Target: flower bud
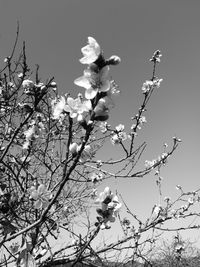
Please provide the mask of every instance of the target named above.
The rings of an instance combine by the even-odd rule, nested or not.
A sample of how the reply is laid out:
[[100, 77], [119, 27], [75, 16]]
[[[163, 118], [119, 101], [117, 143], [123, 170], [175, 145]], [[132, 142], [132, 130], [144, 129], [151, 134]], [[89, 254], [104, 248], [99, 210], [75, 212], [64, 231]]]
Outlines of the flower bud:
[[108, 115], [109, 110], [104, 99], [102, 98], [101, 98], [98, 103], [96, 107], [94, 109], [94, 119], [98, 121], [106, 121], [109, 117], [109, 113]]
[[107, 187], [104, 189], [104, 193], [107, 194], [111, 194], [111, 191], [109, 187]]
[[23, 76], [23, 73], [19, 73], [18, 76], [20, 78], [24, 77]]
[[27, 79], [22, 82], [22, 87], [25, 89], [31, 89], [35, 86], [32, 80]]
[[78, 147], [77, 143], [72, 143], [71, 145], [70, 143], [69, 150], [71, 153], [74, 158], [77, 154], [78, 152]]
[[161, 59], [162, 55], [160, 51], [161, 50], [156, 50], [153, 55], [151, 59], [150, 60], [150, 61], [159, 63], [161, 61], [160, 57]]
[[46, 86], [44, 85], [42, 85], [40, 89], [42, 90], [42, 91], [46, 89]]
[[108, 114], [103, 114], [105, 115], [95, 116], [95, 120], [99, 121], [103, 121], [101, 122], [108, 120], [109, 116]]
[[112, 56], [106, 61], [107, 65], [117, 65], [121, 62], [121, 58], [118, 56], [114, 55]]
[[4, 63], [8, 63], [10, 61], [10, 57], [6, 57], [4, 60]]
[[50, 86], [56, 88], [54, 87], [58, 87], [57, 86], [56, 82], [52, 81], [54, 82], [51, 82]]

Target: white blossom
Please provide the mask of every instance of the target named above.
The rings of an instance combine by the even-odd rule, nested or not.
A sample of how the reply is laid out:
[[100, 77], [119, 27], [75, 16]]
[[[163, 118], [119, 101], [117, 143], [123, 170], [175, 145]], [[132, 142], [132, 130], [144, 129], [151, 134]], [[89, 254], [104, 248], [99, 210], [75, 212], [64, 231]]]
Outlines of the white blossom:
[[124, 126], [123, 124], [119, 124], [119, 125], [115, 127], [116, 131], [121, 132], [123, 131], [125, 127]]
[[83, 75], [75, 80], [74, 83], [77, 85], [86, 89], [85, 92], [85, 98], [88, 99], [92, 99], [96, 96], [98, 92], [105, 92], [109, 91], [111, 87], [111, 83], [109, 79], [109, 66], [106, 66], [97, 72], [90, 68], [85, 69]]
[[80, 60], [81, 63], [84, 64], [90, 64], [96, 61], [100, 55], [101, 51], [100, 47], [96, 40], [92, 37], [88, 37], [88, 45], [84, 46], [81, 50], [82, 54], [83, 52], [83, 56]]
[[52, 104], [53, 115], [53, 119], [60, 119], [63, 115], [63, 111], [65, 110], [66, 102], [65, 98], [62, 95], [58, 101], [54, 100], [53, 100], [51, 104]]

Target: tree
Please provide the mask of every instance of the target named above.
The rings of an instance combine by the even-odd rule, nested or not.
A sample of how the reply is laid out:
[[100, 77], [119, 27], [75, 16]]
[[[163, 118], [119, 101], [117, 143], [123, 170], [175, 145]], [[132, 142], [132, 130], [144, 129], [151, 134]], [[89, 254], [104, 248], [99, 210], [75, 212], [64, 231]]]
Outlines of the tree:
[[157, 267], [166, 266], [164, 267], [171, 266], [169, 267], [188, 266], [192, 267], [200, 265], [199, 264], [199, 251], [189, 240], [185, 240], [181, 237], [179, 233], [178, 233], [171, 239], [173, 240], [169, 241], [163, 240], [159, 248], [157, 247], [156, 251], [154, 251], [153, 262], [153, 266]]
[[[164, 150], [157, 159], [145, 162], [145, 166], [139, 170], [135, 170], [146, 146], [146, 141], [138, 145], [136, 138], [142, 125], [146, 122], [144, 114], [147, 110], [147, 105], [154, 92], [159, 88], [162, 80], [156, 77], [156, 68], [161, 58], [161, 53], [158, 49], [150, 60], [153, 65], [152, 77], [143, 84], [142, 89], [143, 99], [137, 114], [132, 118], [133, 123], [129, 133], [125, 132], [125, 126], [121, 124], [113, 128], [108, 122], [111, 108], [113, 108], [113, 95], [118, 93], [119, 89], [115, 81], [110, 78], [110, 69], [121, 62], [118, 56], [105, 57], [100, 46], [94, 38], [88, 36], [88, 44], [82, 48], [83, 57], [79, 61], [87, 66], [82, 75], [73, 82], [85, 89], [85, 95], [79, 94], [75, 99], [68, 93], [62, 96], [58, 94], [57, 85], [53, 77], [44, 82], [39, 77], [39, 65], [35, 71], [31, 71], [27, 63], [25, 43], [17, 60], [14, 59], [19, 32], [18, 28], [15, 44], [10, 56], [5, 59], [5, 66], [0, 72], [0, 137], [0, 170], [1, 174], [0, 187], [0, 216], [1, 234], [0, 238], [1, 256], [0, 266], [60, 266], [76, 266], [82, 263], [88, 266], [105, 266], [115, 259], [115, 265], [122, 260], [130, 261], [135, 264], [138, 259], [150, 264], [148, 256], [159, 236], [161, 231], [170, 230], [164, 228], [165, 222], [177, 219], [192, 217], [200, 214], [191, 210], [199, 200], [198, 191], [190, 192], [184, 192], [180, 186], [178, 188], [180, 193], [176, 200], [165, 199], [165, 204], [155, 205], [150, 216], [143, 221], [129, 209], [119, 192], [113, 193], [109, 187], [105, 187], [104, 191], [98, 194], [96, 189], [100, 183], [105, 183], [108, 178], [141, 178], [154, 171], [157, 178], [157, 185], [162, 198], [160, 170], [162, 166], [166, 164], [169, 157], [174, 153], [180, 142], [180, 138], [174, 137], [171, 149], [165, 145]], [[95, 247], [94, 242], [101, 231], [108, 231], [116, 220], [119, 220], [123, 234], [122, 238], [111, 243]], [[96, 154], [108, 141], [121, 149], [120, 158], [114, 159], [99, 160]], [[119, 211], [123, 204], [130, 218], [121, 218]], [[62, 237], [66, 238], [65, 245], [57, 246]], [[199, 228], [193, 224], [179, 229]], [[114, 166], [115, 172], [110, 171], [109, 166]], [[187, 203], [183, 206], [178, 205], [183, 201]]]

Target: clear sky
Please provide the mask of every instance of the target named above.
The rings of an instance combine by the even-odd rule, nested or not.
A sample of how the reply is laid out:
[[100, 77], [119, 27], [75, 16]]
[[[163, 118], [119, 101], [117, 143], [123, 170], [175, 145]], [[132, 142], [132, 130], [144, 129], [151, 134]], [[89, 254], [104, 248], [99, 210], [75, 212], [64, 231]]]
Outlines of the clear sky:
[[[158, 74], [163, 80], [161, 87], [152, 98], [146, 115], [147, 123], [143, 128], [140, 140], [145, 140], [148, 144], [146, 153], [142, 160], [156, 158], [162, 150], [162, 146], [166, 141], [170, 146], [172, 142], [171, 138], [176, 135], [182, 139], [182, 143], [163, 171], [162, 176], [164, 177], [163, 188], [166, 195], [173, 196], [177, 193], [175, 187], [178, 183], [189, 190], [193, 190], [199, 187], [199, 152], [200, 110], [199, 106], [200, 94], [199, 82], [200, 72], [200, 18], [199, 14], [200, 6], [200, 0], [103, 0], [99, 1], [95, 0], [1, 0], [0, 17], [0, 63], [3, 67], [3, 59], [10, 54], [15, 37], [17, 20], [20, 24], [20, 45], [24, 39], [26, 43], [28, 61], [33, 68], [36, 64], [40, 64], [41, 76], [44, 80], [53, 76], [58, 85], [60, 94], [69, 92], [75, 96], [80, 89], [73, 84], [74, 79], [82, 75], [83, 67], [78, 60], [81, 56], [80, 48], [86, 44], [87, 36], [93, 36], [99, 43], [108, 57], [113, 54], [119, 55], [122, 60], [120, 65], [112, 69], [112, 75], [120, 86], [121, 94], [116, 100], [116, 105], [112, 113], [110, 121], [114, 126], [120, 123], [130, 125], [129, 118], [135, 114], [142, 98], [141, 87], [145, 80], [151, 78], [152, 68], [148, 60], [156, 49], [160, 49], [163, 55]], [[149, 212], [152, 205], [158, 203], [158, 196], [155, 185], [155, 179], [152, 175], [141, 180], [119, 181], [115, 186], [120, 189], [131, 209], [138, 212], [143, 217]]]

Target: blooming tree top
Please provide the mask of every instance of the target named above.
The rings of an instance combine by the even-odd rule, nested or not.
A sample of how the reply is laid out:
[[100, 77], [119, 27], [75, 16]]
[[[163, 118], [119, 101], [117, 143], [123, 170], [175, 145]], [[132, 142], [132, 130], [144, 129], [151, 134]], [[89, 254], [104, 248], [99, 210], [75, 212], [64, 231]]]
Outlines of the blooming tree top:
[[[180, 195], [174, 203], [169, 196], [162, 199], [161, 185], [163, 180], [160, 174], [162, 166], [165, 166], [180, 142], [178, 138], [173, 138], [173, 144], [171, 149], [165, 144], [164, 149], [159, 156], [152, 160], [146, 160], [140, 169], [136, 167], [146, 147], [146, 142], [137, 145], [137, 136], [147, 123], [146, 115], [147, 105], [153, 93], [160, 87], [162, 80], [156, 77], [156, 66], [161, 60], [161, 53], [158, 49], [150, 60], [153, 65], [153, 75], [143, 83], [141, 90], [143, 100], [135, 116], [130, 117], [130, 128], [119, 122], [113, 127], [109, 121], [110, 111], [113, 106], [113, 95], [119, 92], [117, 84], [111, 77], [112, 66], [118, 65], [122, 59], [115, 55], [106, 58], [101, 47], [93, 37], [88, 37], [88, 44], [81, 49], [83, 56], [80, 61], [84, 66], [83, 74], [74, 81], [75, 85], [83, 88], [84, 92], [72, 97], [69, 91], [63, 95], [59, 95], [57, 85], [53, 78], [43, 82], [38, 78], [39, 67], [35, 73], [35, 80], [26, 63], [25, 44], [18, 62], [12, 62], [12, 57], [7, 57], [4, 63], [6, 67], [1, 71], [0, 84], [0, 176], [0, 247], [5, 249], [4, 257], [1, 262], [6, 266], [15, 262], [19, 266], [27, 267], [32, 266], [48, 267], [62, 257], [66, 264], [71, 261], [75, 264], [89, 258], [99, 260], [101, 255], [114, 249], [127, 249], [126, 242], [132, 242], [129, 247], [134, 255], [138, 255], [142, 244], [147, 244], [146, 240], [139, 241], [142, 235], [152, 230], [152, 235], [156, 235], [154, 230], [166, 221], [193, 216], [188, 210], [199, 202], [198, 190], [185, 194], [181, 186], [176, 186]], [[152, 207], [152, 214], [144, 221], [140, 220], [129, 208], [118, 191], [113, 192], [106, 184], [108, 179], [127, 179], [142, 178], [155, 170], [156, 184], [159, 190], [159, 202]], [[116, 242], [93, 248], [93, 241], [102, 230], [109, 230], [118, 219], [123, 233]], [[97, 152], [109, 141], [111, 149], [118, 149], [118, 153], [114, 153], [111, 159], [106, 155], [100, 160]], [[62, 248], [57, 249], [53, 242], [63, 241], [63, 232], [68, 237]], [[187, 198], [184, 205], [178, 208], [173, 208], [183, 197]], [[121, 217], [121, 211], [124, 206], [130, 219]], [[100, 183], [103, 184], [103, 192], [98, 192]], [[89, 212], [94, 211], [93, 217]]]

